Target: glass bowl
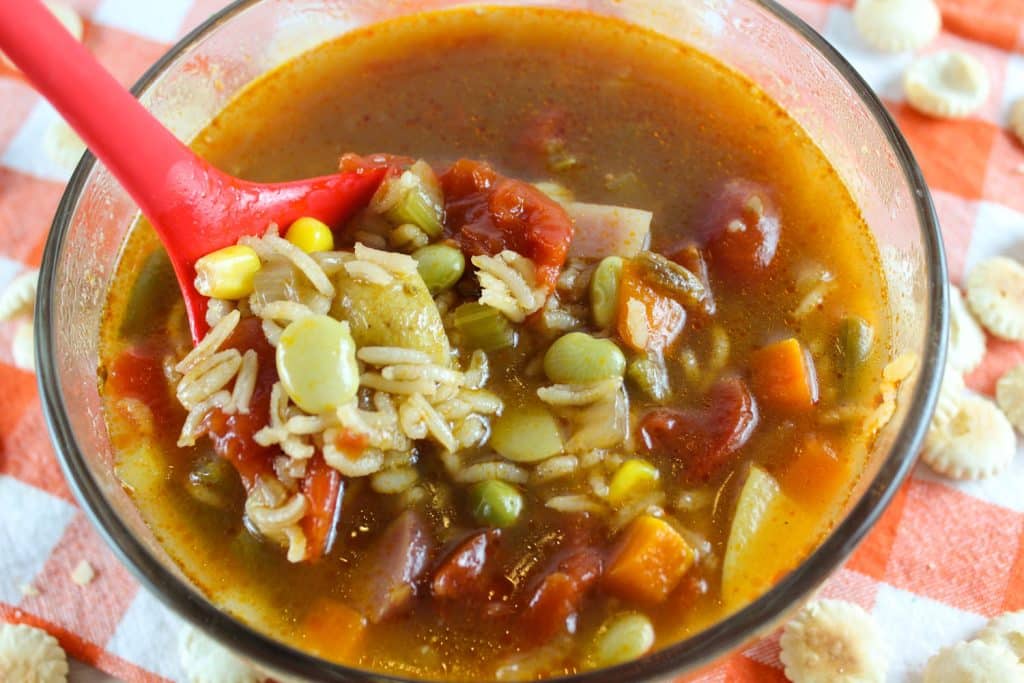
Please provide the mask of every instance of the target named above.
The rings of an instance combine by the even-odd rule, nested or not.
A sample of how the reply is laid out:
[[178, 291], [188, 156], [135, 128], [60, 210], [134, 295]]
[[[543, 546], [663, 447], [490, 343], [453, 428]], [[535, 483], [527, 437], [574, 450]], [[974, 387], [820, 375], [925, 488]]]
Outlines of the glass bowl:
[[[913, 464], [937, 396], [945, 354], [947, 299], [945, 263], [936, 216], [922, 175], [906, 143], [878, 99], [838, 52], [789, 11], [767, 0], [500, 0], [489, 4], [527, 4], [587, 10], [623, 18], [695, 46], [752, 79], [800, 123], [843, 177], [879, 244], [889, 281], [895, 353], [913, 352], [920, 360], [914, 373], [904, 382], [896, 415], [879, 436], [859, 484], [839, 519], [817, 550], [762, 597], [722, 621], [685, 640], [627, 664], [564, 679], [583, 682], [660, 680], [696, 671], [773, 628], [839, 566], [872, 527]], [[46, 418], [67, 479], [95, 525], [132, 573], [170, 608], [240, 654], [283, 674], [320, 681], [400, 680], [336, 665], [303, 653], [247, 627], [205, 600], [164, 552], [113, 475], [111, 448], [97, 388], [98, 328], [119, 248], [138, 210], [104, 168], [88, 153], [78, 166], [62, 198], [44, 254], [36, 314], [37, 365]], [[242, 0], [215, 15], [181, 41], [144, 75], [133, 90], [181, 139], [190, 140], [234, 94], [274, 66], [326, 40], [366, 24], [422, 10], [470, 4], [459, 0]]]

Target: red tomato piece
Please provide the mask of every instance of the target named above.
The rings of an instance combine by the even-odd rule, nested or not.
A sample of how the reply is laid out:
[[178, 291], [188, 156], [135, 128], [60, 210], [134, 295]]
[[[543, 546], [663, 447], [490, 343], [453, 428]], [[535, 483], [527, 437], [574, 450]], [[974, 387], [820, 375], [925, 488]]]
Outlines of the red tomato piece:
[[258, 374], [255, 388], [248, 413], [226, 414], [219, 410], [214, 410], [207, 419], [206, 425], [216, 453], [233, 464], [240, 475], [247, 490], [251, 489], [260, 475], [272, 475], [272, 459], [281, 452], [276, 447], [264, 447], [255, 442], [254, 435], [267, 424], [271, 390], [277, 379], [274, 348], [265, 340], [258, 318], [246, 318], [242, 320], [224, 346], [244, 351], [251, 349], [256, 352], [258, 361]]
[[578, 613], [586, 596], [599, 579], [603, 570], [603, 560], [598, 551], [592, 548], [582, 548], [568, 555], [557, 564], [555, 570], [545, 575], [530, 595], [523, 613], [524, 630], [540, 642], [547, 640], [563, 632], [576, 633]]
[[482, 595], [487, 593], [491, 582], [487, 570], [496, 550], [501, 534], [498, 528], [475, 533], [457, 545], [453, 551], [443, 560], [435, 573], [431, 587], [433, 595], [440, 598], [455, 599], [473, 595]]
[[307, 540], [307, 550], [306, 559], [315, 560], [328, 553], [333, 544], [337, 522], [340, 516], [344, 489], [344, 481], [339, 472], [328, 466], [319, 452], [309, 462], [306, 475], [302, 483], [302, 491], [309, 501], [310, 510], [302, 520], [302, 527]]
[[531, 259], [537, 266], [539, 279], [552, 291], [561, 266], [565, 263], [573, 233], [572, 221], [560, 205], [529, 184], [501, 176], [485, 163], [461, 160], [439, 177], [445, 194], [448, 228], [463, 249], [472, 255], [483, 254], [494, 255], [505, 249], [510, 249]]
[[699, 409], [680, 410], [668, 408], [657, 409], [647, 414], [641, 421], [640, 432], [644, 445], [648, 451], [668, 455], [681, 461], [684, 478], [690, 482], [706, 482], [718, 476], [731, 460], [731, 456], [748, 441], [759, 421], [757, 405], [745, 383], [737, 377], [718, 381], [710, 392], [704, 406]]
[[710, 265], [721, 277], [734, 277], [744, 281], [750, 281], [765, 273], [771, 265], [777, 251], [780, 235], [780, 224], [778, 212], [765, 187], [751, 181], [740, 179], [735, 179], [725, 183], [713, 196], [703, 222], [701, 233], [709, 256]]

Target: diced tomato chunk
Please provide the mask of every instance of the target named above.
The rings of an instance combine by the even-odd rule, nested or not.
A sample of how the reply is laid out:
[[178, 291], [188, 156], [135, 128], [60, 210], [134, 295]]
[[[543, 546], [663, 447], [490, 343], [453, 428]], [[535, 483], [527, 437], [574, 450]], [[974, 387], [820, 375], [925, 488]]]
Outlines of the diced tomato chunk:
[[563, 632], [576, 633], [578, 613], [586, 596], [600, 578], [603, 568], [602, 556], [594, 548], [582, 548], [568, 555], [558, 563], [555, 570], [544, 576], [530, 595], [523, 613], [523, 630], [537, 641], [542, 642]]
[[144, 347], [127, 349], [111, 363], [106, 382], [111, 392], [117, 396], [126, 396], [136, 398], [144, 403], [158, 416], [165, 415], [167, 410], [176, 402], [167, 387], [167, 381], [164, 374], [162, 358], [156, 352]]
[[759, 421], [757, 405], [745, 383], [736, 377], [720, 381], [712, 388], [702, 408], [685, 410], [662, 408], [649, 412], [641, 421], [640, 432], [643, 443], [648, 451], [671, 456], [682, 463], [683, 478], [690, 483], [701, 483], [713, 479], [723, 471], [737, 451], [748, 441]]
[[710, 266], [721, 276], [727, 278], [737, 278], [744, 282], [752, 280], [765, 273], [772, 264], [778, 247], [780, 235], [780, 224], [778, 212], [766, 188], [754, 182], [742, 179], [735, 179], [725, 183], [713, 196], [702, 220], [700, 230], [710, 258]]
[[257, 379], [248, 414], [237, 412], [230, 415], [215, 409], [207, 419], [206, 426], [216, 453], [233, 464], [240, 475], [247, 490], [251, 490], [260, 475], [273, 475], [272, 459], [281, 452], [278, 448], [258, 445], [253, 436], [268, 423], [270, 396], [273, 385], [277, 380], [274, 350], [267, 342], [257, 318], [244, 318], [224, 346], [244, 352], [249, 349], [256, 351], [258, 364]]
[[482, 162], [461, 160], [439, 177], [445, 196], [448, 228], [463, 249], [473, 255], [482, 254], [495, 255], [506, 248], [533, 260], [537, 268], [539, 280], [552, 290], [566, 258], [573, 233], [572, 221], [560, 205], [530, 184], [504, 177]]
[[307, 542], [307, 550], [306, 559], [316, 560], [329, 552], [333, 543], [335, 530], [341, 510], [341, 506], [344, 489], [344, 482], [339, 472], [328, 466], [318, 451], [309, 462], [306, 475], [302, 483], [302, 491], [310, 503], [310, 510], [302, 520], [302, 526]]
[[443, 560], [434, 574], [431, 590], [435, 597], [450, 599], [457, 599], [469, 596], [478, 596], [486, 594], [492, 582], [487, 570], [496, 550], [501, 534], [500, 529], [491, 529], [474, 533], [457, 545], [451, 553]]

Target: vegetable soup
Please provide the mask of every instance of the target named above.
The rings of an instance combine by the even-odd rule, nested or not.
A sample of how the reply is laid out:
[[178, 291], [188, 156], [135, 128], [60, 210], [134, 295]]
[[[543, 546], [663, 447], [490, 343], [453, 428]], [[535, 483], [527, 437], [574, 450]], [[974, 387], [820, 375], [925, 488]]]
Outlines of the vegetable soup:
[[800, 562], [827, 532], [855, 484], [874, 435], [887, 418], [900, 368], [890, 365], [888, 306], [876, 246], [840, 178], [800, 128], [749, 81], [689, 47], [614, 19], [549, 9], [508, 7], [424, 13], [355, 31], [292, 60], [248, 87], [192, 143], [198, 153], [232, 174], [262, 181], [385, 169], [371, 203], [341, 226], [304, 218], [208, 255], [196, 264], [197, 288], [209, 298], [207, 335], [194, 347], [169, 261], [146, 222], [134, 227], [123, 249], [103, 324], [101, 381], [119, 476], [169, 554], [214, 603], [263, 632], [330, 660], [371, 670], [432, 679], [533, 679], [622, 663], [695, 633], [754, 599]]

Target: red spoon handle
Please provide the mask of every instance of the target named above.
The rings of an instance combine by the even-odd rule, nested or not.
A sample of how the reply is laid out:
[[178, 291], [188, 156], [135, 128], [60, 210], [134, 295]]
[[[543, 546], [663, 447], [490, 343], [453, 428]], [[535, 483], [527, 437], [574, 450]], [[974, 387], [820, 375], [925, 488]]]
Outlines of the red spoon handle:
[[39, 0], [2, 0], [0, 4], [0, 45], [11, 60], [78, 133], [93, 152], [119, 181], [147, 217], [156, 218], [164, 215], [174, 201], [167, 190], [169, 178], [182, 173], [189, 176], [204, 174], [207, 166], [155, 119], [126, 89], [122, 87], [54, 17]]

